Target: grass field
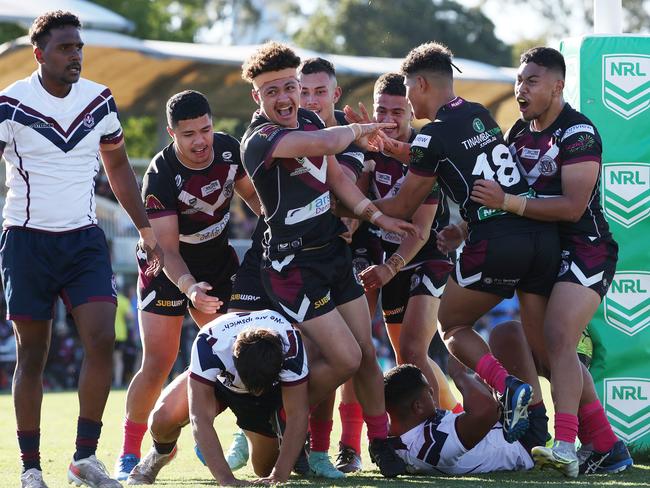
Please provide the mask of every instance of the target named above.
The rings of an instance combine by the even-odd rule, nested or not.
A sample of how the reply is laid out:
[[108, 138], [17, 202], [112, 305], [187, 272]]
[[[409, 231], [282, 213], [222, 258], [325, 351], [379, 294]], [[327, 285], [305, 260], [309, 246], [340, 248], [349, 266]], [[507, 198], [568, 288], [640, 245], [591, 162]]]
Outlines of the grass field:
[[[631, 470], [619, 475], [582, 477], [570, 482], [553, 471], [536, 471], [521, 473], [504, 473], [459, 477], [437, 476], [432, 477], [416, 476], [401, 477], [395, 480], [385, 480], [370, 462], [364, 445], [364, 465], [367, 471], [336, 482], [320, 479], [302, 479], [293, 475], [288, 486], [317, 486], [372, 487], [376, 486], [407, 487], [493, 488], [506, 487], [544, 488], [565, 486], [580, 487], [589, 486], [620, 487], [650, 487], [650, 464], [638, 464]], [[78, 407], [76, 394], [71, 392], [46, 394], [43, 405], [41, 450], [42, 462], [45, 478], [50, 488], [67, 488], [66, 470], [73, 452]], [[156, 484], [168, 488], [183, 488], [215, 485], [207, 469], [194, 457], [192, 435], [186, 427], [179, 442], [179, 453], [175, 461], [161, 471]], [[18, 487], [20, 468], [11, 395], [0, 395], [0, 487]], [[124, 406], [125, 391], [113, 391], [109, 397], [98, 454], [112, 472], [113, 464], [121, 445], [121, 429]], [[234, 429], [234, 418], [227, 412], [218, 417], [216, 427], [223, 444], [228, 445]], [[255, 478], [251, 469], [245, 468], [236, 475], [249, 479]], [[335, 431], [332, 437], [333, 448], [339, 435], [339, 421], [335, 418]], [[147, 435], [142, 450], [147, 450], [152, 442]]]

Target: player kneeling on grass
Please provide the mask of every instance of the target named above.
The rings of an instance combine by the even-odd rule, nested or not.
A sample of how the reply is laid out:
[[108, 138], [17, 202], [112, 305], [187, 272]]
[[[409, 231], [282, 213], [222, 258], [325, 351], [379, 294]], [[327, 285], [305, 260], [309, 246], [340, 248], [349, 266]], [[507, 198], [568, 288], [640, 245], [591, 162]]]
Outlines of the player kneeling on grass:
[[[202, 328], [193, 345], [187, 396], [184, 404], [177, 400], [160, 402], [150, 420], [150, 428], [155, 445], [133, 470], [127, 480], [127, 484], [152, 484], [161, 468], [173, 458], [182, 426], [191, 421], [193, 435], [211, 473], [220, 485], [245, 485], [250, 483], [235, 478], [224, 457], [223, 450], [213, 425], [215, 417], [227, 408], [232, 410], [237, 420], [237, 424], [245, 433], [251, 445], [251, 457], [254, 470], [262, 483], [280, 483], [287, 480], [304, 442], [307, 432], [309, 406], [307, 357], [300, 334], [283, 316], [269, 310], [256, 312], [240, 312], [226, 314], [212, 321]], [[280, 446], [271, 422], [282, 405], [287, 419]], [[189, 420], [186, 410], [179, 415], [180, 410], [188, 408], [189, 402]]]
[[[407, 471], [412, 473], [435, 474], [462, 474], [501, 471], [527, 470], [535, 466], [529, 451], [535, 446], [544, 445], [548, 436], [546, 412], [540, 397], [534, 397], [529, 408], [529, 426], [527, 431], [517, 442], [509, 443], [505, 440], [500, 423], [501, 414], [499, 404], [493, 397], [491, 392], [480, 379], [455, 360], [449, 362], [449, 373], [463, 396], [464, 412], [457, 414], [437, 408], [432, 395], [433, 390], [426, 378], [416, 366], [409, 364], [400, 365], [387, 372], [384, 379], [386, 406], [391, 422], [390, 440], [397, 453], [407, 463]], [[532, 355], [518, 323], [512, 322], [497, 326], [490, 340], [490, 346], [504, 366], [513, 369], [523, 381], [533, 381], [537, 374]]]

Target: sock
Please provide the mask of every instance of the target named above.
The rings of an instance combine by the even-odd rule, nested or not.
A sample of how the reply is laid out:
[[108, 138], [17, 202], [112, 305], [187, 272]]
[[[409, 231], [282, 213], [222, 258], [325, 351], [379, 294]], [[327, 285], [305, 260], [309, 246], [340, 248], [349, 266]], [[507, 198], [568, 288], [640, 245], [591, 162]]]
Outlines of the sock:
[[311, 451], [328, 452], [330, 445], [330, 437], [333, 426], [333, 420], [316, 420], [310, 418], [309, 422], [310, 434], [310, 445]]
[[567, 442], [571, 444], [575, 443], [576, 436], [578, 431], [578, 417], [571, 414], [556, 412], [555, 415], [555, 440]]
[[95, 454], [102, 427], [102, 423], [98, 422], [82, 417], [78, 417], [76, 447], [76, 451], [74, 454], [74, 460], [77, 461], [91, 456]]
[[341, 439], [340, 440], [341, 444], [354, 449], [359, 455], [361, 452], [361, 434], [363, 423], [363, 416], [361, 407], [359, 402], [345, 404], [343, 403], [338, 404], [342, 427]]
[[501, 394], [503, 394], [505, 390], [505, 382], [508, 372], [501, 364], [491, 353], [486, 353], [477, 363], [476, 371], [483, 380], [489, 385]]
[[36, 469], [41, 470], [40, 459], [40, 429], [33, 431], [17, 431], [17, 435], [19, 446], [21, 453], [21, 458], [23, 466], [23, 472], [33, 468]]
[[[585, 434], [588, 441], [590, 441], [595, 451], [602, 453], [608, 452], [618, 440], [613, 431], [600, 401], [598, 400], [582, 406], [577, 413], [580, 420], [580, 426], [584, 428], [578, 432]], [[581, 442], [584, 442], [581, 436]]]
[[143, 438], [147, 431], [147, 423], [138, 423], [131, 421], [127, 418], [125, 418], [123, 426], [123, 445], [121, 455], [122, 456], [129, 454], [135, 455], [139, 459], [141, 456], [141, 446]]
[[153, 440], [153, 443], [154, 447], [159, 454], [170, 454], [174, 449], [176, 445], [176, 441], [169, 443], [160, 443]]
[[459, 401], [452, 410], [451, 409], [452, 413], [456, 414], [464, 412], [464, 408], [462, 404]]
[[375, 439], [386, 439], [388, 435], [388, 416], [386, 412], [376, 416], [369, 416], [363, 413], [363, 418], [366, 424], [367, 428], [367, 435], [369, 440], [372, 441]]

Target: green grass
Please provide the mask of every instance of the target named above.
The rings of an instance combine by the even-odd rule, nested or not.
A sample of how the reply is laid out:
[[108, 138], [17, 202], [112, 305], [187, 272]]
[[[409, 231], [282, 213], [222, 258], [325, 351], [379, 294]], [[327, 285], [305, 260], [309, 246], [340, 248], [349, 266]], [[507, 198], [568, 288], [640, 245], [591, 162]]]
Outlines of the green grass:
[[[650, 464], [638, 464], [633, 469], [619, 475], [583, 477], [570, 481], [551, 471], [539, 471], [512, 473], [499, 473], [461, 477], [439, 476], [413, 476], [401, 477], [396, 480], [385, 480], [370, 462], [364, 445], [363, 463], [366, 469], [363, 473], [335, 482], [319, 479], [301, 479], [293, 475], [288, 486], [354, 486], [429, 487], [474, 488], [523, 487], [528, 488], [570, 486], [574, 487], [595, 486], [618, 487], [650, 487]], [[71, 392], [46, 394], [43, 404], [41, 454], [45, 478], [50, 488], [67, 487], [66, 470], [73, 452], [78, 407], [76, 394]], [[168, 488], [185, 488], [197, 486], [216, 486], [207, 469], [194, 457], [192, 435], [187, 428], [183, 431], [179, 444], [179, 453], [177, 459], [161, 471], [156, 485]], [[0, 449], [0, 487], [19, 487], [20, 463], [15, 431], [15, 424], [11, 395], [0, 395]], [[109, 397], [98, 454], [112, 473], [113, 464], [121, 446], [122, 425], [125, 391], [113, 391]], [[227, 412], [217, 418], [216, 427], [223, 443], [227, 445], [234, 430], [234, 418]], [[252, 470], [246, 468], [237, 472], [238, 476], [250, 479], [254, 478]], [[332, 436], [334, 447], [339, 435], [339, 421], [335, 418], [335, 431]], [[145, 451], [149, 448], [151, 440], [147, 435], [143, 445]]]

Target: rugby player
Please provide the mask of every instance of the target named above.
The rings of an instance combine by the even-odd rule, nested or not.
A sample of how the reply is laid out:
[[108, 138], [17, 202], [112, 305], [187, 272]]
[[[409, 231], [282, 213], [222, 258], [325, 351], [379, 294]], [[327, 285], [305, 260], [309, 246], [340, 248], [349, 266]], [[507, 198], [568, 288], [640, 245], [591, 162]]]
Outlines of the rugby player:
[[[152, 417], [152, 431], [154, 445], [147, 455], [134, 467], [127, 480], [128, 485], [153, 484], [160, 470], [173, 459], [176, 453], [176, 443], [183, 425], [191, 422], [193, 435], [211, 473], [219, 484], [228, 486], [249, 484], [235, 478], [225, 459], [218, 436], [213, 425], [215, 417], [229, 407], [234, 413], [239, 427], [243, 429], [251, 444], [251, 455], [254, 472], [260, 477], [258, 481], [271, 484], [285, 482], [306, 436], [309, 405], [308, 383], [309, 373], [307, 357], [300, 333], [281, 315], [268, 309], [256, 312], [241, 312], [225, 314], [205, 325], [200, 331], [193, 345], [189, 377], [180, 380], [188, 383], [188, 398], [183, 405], [158, 405]], [[281, 405], [286, 413], [286, 424], [281, 445], [278, 450], [277, 428], [271, 422]], [[177, 411], [181, 407], [186, 409], [184, 421], [179, 423]]]
[[320, 118], [312, 112], [299, 108], [300, 85], [296, 75], [300, 58], [287, 46], [272, 42], [262, 46], [243, 64], [243, 78], [253, 84], [252, 96], [260, 107], [242, 140], [242, 159], [260, 197], [269, 230], [265, 248], [262, 275], [264, 286], [275, 307], [293, 319], [302, 333], [320, 349], [326, 363], [337, 371], [321, 391], [329, 392], [349, 378], [354, 377], [355, 389], [363, 409], [369, 437], [371, 455], [384, 476], [395, 476], [403, 472], [404, 466], [386, 442], [387, 422], [381, 387], [381, 376], [371, 338], [370, 317], [362, 288], [356, 283], [352, 270], [349, 249], [338, 235], [345, 230], [340, 221], [330, 210], [330, 191], [357, 215], [389, 231], [415, 233], [412, 224], [390, 218], [378, 211], [341, 170], [336, 158], [323, 156], [338, 153], [354, 141], [363, 140], [378, 144], [377, 132], [393, 124], [364, 124], [325, 128]]
[[1, 251], [2, 278], [7, 306], [7, 318], [13, 321], [17, 346], [17, 362], [13, 382], [13, 393], [19, 444], [23, 466], [20, 485], [24, 488], [44, 488], [40, 457], [40, 418], [43, 393], [43, 370], [47, 359], [55, 299], [61, 296], [77, 327], [84, 353], [79, 383], [79, 414], [77, 425], [76, 449], [68, 470], [68, 480], [77, 484], [119, 488], [119, 482], [110, 478], [103, 465], [95, 456], [102, 425], [102, 418], [111, 383], [117, 293], [110, 262], [110, 252], [95, 213], [94, 178], [99, 170], [99, 153], [113, 191], [137, 228], [140, 236], [139, 246], [147, 261], [145, 273], [149, 276], [157, 274], [163, 266], [163, 253], [149, 224], [126, 152], [115, 100], [107, 87], [82, 78], [83, 45], [80, 21], [73, 13], [58, 10], [45, 13], [34, 20], [29, 33], [38, 69], [30, 76], [11, 85], [0, 93], [0, 152], [7, 164], [7, 195], [3, 212], [4, 222]]
[[[452, 359], [449, 370], [452, 378], [462, 394], [465, 411], [459, 414], [436, 408], [433, 389], [421, 371], [414, 365], [406, 364], [395, 367], [385, 374], [385, 396], [391, 422], [391, 439], [398, 453], [404, 460], [410, 473], [459, 475], [501, 471], [527, 470], [533, 468], [534, 464], [530, 452], [535, 446], [544, 445], [548, 437], [546, 412], [538, 392], [530, 416], [530, 425], [526, 433], [516, 442], [508, 443], [504, 438], [500, 422], [500, 406], [484, 383]], [[497, 326], [490, 337], [490, 347], [508, 369], [516, 370], [522, 379], [535, 382], [537, 375], [534, 361], [520, 324], [514, 321]]]
[[[499, 127], [484, 107], [456, 96], [454, 92], [452, 53], [440, 43], [426, 43], [412, 50], [402, 64], [407, 94], [416, 118], [427, 118], [434, 121], [424, 126], [411, 144], [387, 140], [385, 148], [401, 160], [410, 159], [408, 172], [396, 196], [375, 201], [379, 208], [391, 215], [406, 217], [411, 216], [437, 182], [445, 194], [459, 205], [461, 217], [468, 222], [469, 232], [466, 243], [447, 284], [440, 305], [439, 316], [441, 336], [452, 354], [479, 374], [500, 396], [504, 404], [504, 432], [506, 440], [513, 442], [527, 431], [527, 406], [531, 398], [531, 387], [508, 372], [491, 353], [488, 345], [472, 328], [474, 323], [503, 299], [512, 297], [515, 290], [527, 294], [547, 296], [550, 292], [558, 265], [559, 242], [555, 225], [532, 221], [503, 211], [496, 211], [469, 200], [469, 194], [474, 182], [482, 176], [496, 179], [500, 185], [516, 194], [527, 194], [529, 190], [505, 144]], [[405, 264], [397, 255], [392, 262], [398, 272]]]
[[254, 189], [241, 164], [238, 140], [226, 134], [213, 131], [212, 112], [207, 99], [199, 92], [188, 90], [173, 95], [166, 104], [167, 130], [173, 141], [153, 158], [144, 176], [142, 197], [154, 230], [167, 257], [163, 273], [152, 279], [145, 275], [145, 263], [139, 251], [137, 255], [140, 271], [138, 279], [138, 303], [143, 357], [141, 367], [132, 380], [127, 393], [122, 451], [115, 465], [115, 478], [125, 480], [139, 460], [142, 439], [147, 429], [147, 419], [173, 366], [178, 352], [183, 318], [187, 309], [198, 326], [202, 326], [225, 311], [231, 292], [232, 279], [239, 265], [235, 250], [227, 242], [232, 194], [236, 191], [254, 211], [259, 213], [259, 203]]
[[[530, 339], [541, 350], [540, 355], [549, 369], [555, 410], [555, 444], [552, 448], [537, 448], [534, 453], [539, 464], [551, 466], [574, 478], [579, 472], [596, 473], [615, 473], [631, 467], [633, 462], [624, 443], [616, 437], [596, 394], [592, 378], [587, 369], [581, 365], [575, 351], [582, 334], [606, 293], [614, 276], [618, 253], [618, 246], [609, 229], [600, 201], [600, 179], [602, 143], [599, 133], [591, 121], [564, 101], [563, 92], [566, 68], [562, 54], [551, 48], [537, 47], [522, 54], [515, 89], [521, 117], [508, 132], [506, 140], [521, 172], [538, 195], [546, 198], [528, 200], [512, 194], [509, 189], [497, 187], [493, 182], [478, 180], [474, 185], [471, 199], [488, 207], [514, 211], [526, 217], [543, 221], [558, 221], [562, 252], [560, 269], [547, 304], [543, 324], [526, 331]], [[575, 450], [575, 440], [577, 433], [586, 448], [580, 461]]]

